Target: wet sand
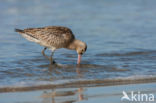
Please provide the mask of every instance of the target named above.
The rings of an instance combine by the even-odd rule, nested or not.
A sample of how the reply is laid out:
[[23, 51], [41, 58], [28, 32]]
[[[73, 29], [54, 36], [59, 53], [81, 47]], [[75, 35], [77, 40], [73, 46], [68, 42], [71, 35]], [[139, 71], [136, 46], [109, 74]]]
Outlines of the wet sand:
[[[133, 91], [137, 94], [139, 90], [141, 92], [139, 93], [154, 94], [156, 97], [156, 83], [143, 83], [141, 84], [133, 84], [121, 85], [103, 86], [88, 87], [84, 87], [68, 88], [47, 89], [32, 91], [11, 92], [0, 93], [0, 103], [96, 103], [122, 103], [121, 98], [123, 96], [122, 91], [128, 92], [127, 93], [129, 96], [132, 90]], [[128, 103], [128, 101], [124, 101], [127, 103]], [[153, 103], [155, 102], [150, 102]]]
[[86, 87], [90, 87], [101, 86], [105, 86], [122, 85], [134, 84], [151, 83], [155, 83], [156, 81], [156, 77], [154, 76], [149, 76], [145, 77], [139, 76], [141, 77], [137, 76], [134, 76], [132, 77], [118, 78], [98, 80], [99, 79], [95, 80], [90, 80], [82, 79], [75, 81], [76, 80], [72, 81], [68, 81], [70, 82], [66, 81], [65, 83], [65, 81], [61, 83], [61, 82], [56, 83], [48, 82], [40, 82], [40, 84], [29, 83], [29, 85], [23, 84], [24, 83], [18, 84], [17, 84], [14, 86], [10, 86], [0, 87], [0, 93], [7, 92], [15, 92], [32, 91], [36, 90], [51, 89], [67, 88], [71, 88]]

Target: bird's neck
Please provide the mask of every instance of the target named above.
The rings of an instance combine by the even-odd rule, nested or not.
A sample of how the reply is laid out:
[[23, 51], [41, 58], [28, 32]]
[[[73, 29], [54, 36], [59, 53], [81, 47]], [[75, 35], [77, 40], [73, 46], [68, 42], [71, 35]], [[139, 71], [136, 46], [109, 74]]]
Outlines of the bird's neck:
[[76, 40], [76, 39], [71, 43], [69, 44], [67, 48], [72, 50], [76, 50], [77, 46], [78, 46], [79, 42], [82, 42], [80, 40]]

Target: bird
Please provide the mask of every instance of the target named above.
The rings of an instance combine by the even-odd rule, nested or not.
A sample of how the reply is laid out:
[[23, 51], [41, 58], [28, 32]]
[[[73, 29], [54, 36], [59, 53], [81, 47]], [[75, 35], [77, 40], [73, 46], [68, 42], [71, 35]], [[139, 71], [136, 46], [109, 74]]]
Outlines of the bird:
[[15, 32], [17, 32], [23, 36], [23, 37], [32, 42], [38, 43], [39, 44], [45, 48], [42, 51], [43, 56], [44, 54], [44, 53], [47, 48], [51, 50], [52, 52], [50, 57], [50, 61], [53, 65], [55, 62], [53, 58], [54, 52], [58, 49], [63, 48], [71, 50], [75, 50], [77, 52], [78, 56], [77, 60], [77, 64], [80, 64], [81, 60], [81, 56], [86, 52], [87, 48], [87, 44], [84, 42], [80, 40], [76, 39], [71, 29], [67, 27], [61, 26], [44, 26], [46, 27], [32, 28], [28, 28], [21, 30], [23, 29], [16, 29], [15, 27]]

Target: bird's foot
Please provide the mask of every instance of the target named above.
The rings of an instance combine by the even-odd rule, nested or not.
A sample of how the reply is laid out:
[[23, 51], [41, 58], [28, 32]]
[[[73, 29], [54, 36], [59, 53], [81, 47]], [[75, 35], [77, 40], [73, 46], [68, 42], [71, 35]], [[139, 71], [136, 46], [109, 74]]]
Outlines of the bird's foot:
[[57, 63], [52, 59], [54, 58], [50, 57], [50, 64], [54, 65], [55, 64]]
[[53, 60], [54, 61], [50, 61], [50, 65], [51, 63], [53, 65], [57, 63]]

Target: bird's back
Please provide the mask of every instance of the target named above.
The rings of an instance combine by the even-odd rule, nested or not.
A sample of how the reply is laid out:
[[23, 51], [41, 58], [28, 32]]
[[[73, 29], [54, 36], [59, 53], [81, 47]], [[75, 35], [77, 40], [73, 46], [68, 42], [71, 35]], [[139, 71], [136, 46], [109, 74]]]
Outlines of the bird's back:
[[[57, 26], [46, 26], [48, 27], [36, 28], [29, 28], [22, 30], [16, 29], [16, 31], [23, 35], [26, 38], [31, 41], [37, 42], [38, 43], [44, 46], [49, 47], [55, 47], [56, 49], [59, 48], [64, 48], [68, 46], [75, 38], [72, 32], [69, 28], [65, 27]], [[35, 40], [32, 40], [33, 39]]]

